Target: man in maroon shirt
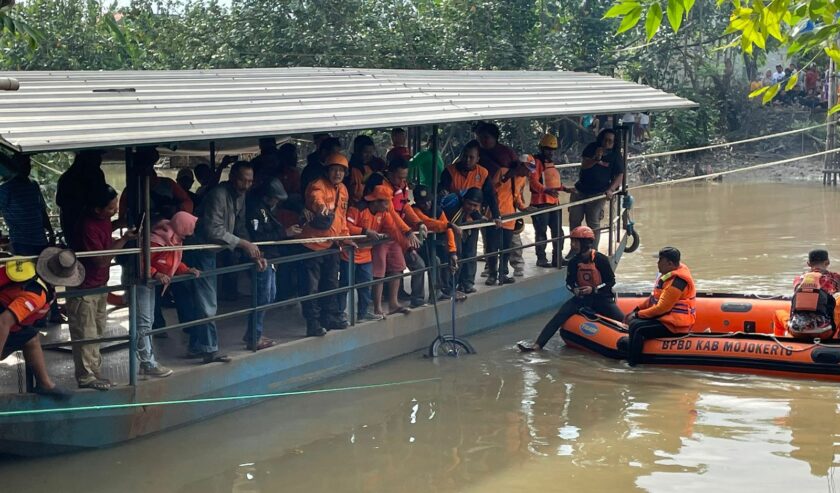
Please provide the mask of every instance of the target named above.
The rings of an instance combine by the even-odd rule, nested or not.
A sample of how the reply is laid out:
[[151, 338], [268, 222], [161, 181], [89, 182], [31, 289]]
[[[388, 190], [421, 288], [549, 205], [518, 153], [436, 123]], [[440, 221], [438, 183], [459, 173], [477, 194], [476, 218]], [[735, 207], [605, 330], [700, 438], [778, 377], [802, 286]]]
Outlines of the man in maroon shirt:
[[[122, 249], [129, 240], [136, 238], [136, 231], [128, 230], [121, 238], [113, 241], [111, 220], [118, 208], [117, 192], [107, 184], [103, 189], [93, 192], [91, 204], [83, 219], [78, 222], [76, 231], [71, 240], [71, 246], [77, 252]], [[106, 311], [107, 292], [69, 298], [66, 303], [69, 321], [69, 329], [72, 340], [90, 339], [102, 337], [106, 329], [107, 316]], [[104, 391], [111, 387], [112, 383], [101, 376], [101, 359], [99, 343], [72, 346], [76, 378], [80, 388], [91, 388]], [[87, 289], [105, 286], [109, 279], [110, 264], [113, 256], [80, 257], [85, 269], [85, 279], [79, 288]]]

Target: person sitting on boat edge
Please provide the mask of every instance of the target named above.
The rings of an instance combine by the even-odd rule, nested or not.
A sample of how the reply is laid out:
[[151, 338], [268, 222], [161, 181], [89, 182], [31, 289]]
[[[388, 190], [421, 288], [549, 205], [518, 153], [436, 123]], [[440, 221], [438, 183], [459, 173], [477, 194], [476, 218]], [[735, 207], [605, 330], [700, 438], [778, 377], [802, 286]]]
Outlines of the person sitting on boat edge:
[[681, 260], [681, 254], [678, 249], [666, 246], [659, 251], [657, 265], [659, 272], [651, 296], [633, 310], [624, 320], [629, 324], [629, 345], [627, 358], [630, 366], [635, 366], [640, 360], [645, 339], [675, 336], [688, 333], [696, 320], [696, 293], [694, 281], [688, 268]]
[[594, 249], [594, 233], [590, 227], [579, 226], [570, 233], [572, 251], [577, 253], [570, 259], [567, 269], [566, 286], [575, 295], [563, 304], [559, 310], [545, 326], [534, 344], [518, 344], [519, 351], [526, 352], [541, 350], [568, 319], [578, 313], [583, 306], [593, 309], [596, 313], [615, 320], [623, 319], [624, 315], [615, 302], [616, 298], [613, 288], [615, 284], [615, 276], [609, 258]]
[[0, 361], [19, 350], [23, 351], [26, 363], [33, 371], [37, 382], [33, 392], [59, 399], [63, 399], [69, 396], [70, 392], [52, 381], [48, 373], [37, 329], [32, 326], [34, 322], [46, 316], [52, 303], [47, 298], [49, 290], [48, 284], [54, 286], [76, 287], [84, 281], [85, 270], [72, 251], [49, 246], [39, 256], [36, 262], [26, 261], [11, 261], [0, 266]]
[[840, 288], [840, 274], [828, 271], [830, 263], [828, 251], [821, 249], [816, 249], [809, 252], [808, 261], [809, 271], [797, 277], [794, 282], [794, 293], [791, 302], [790, 320], [788, 324], [788, 331], [794, 338], [808, 339], [819, 338], [823, 339], [832, 338], [837, 328], [837, 308], [836, 297]]

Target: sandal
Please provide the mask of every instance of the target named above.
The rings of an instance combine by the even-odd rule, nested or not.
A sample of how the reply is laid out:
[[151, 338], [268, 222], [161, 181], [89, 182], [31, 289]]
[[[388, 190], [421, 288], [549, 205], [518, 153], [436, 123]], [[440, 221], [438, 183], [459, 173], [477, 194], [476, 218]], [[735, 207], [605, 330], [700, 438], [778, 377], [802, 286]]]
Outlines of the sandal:
[[207, 364], [217, 362], [224, 363], [228, 363], [232, 361], [231, 357], [225, 354], [221, 354], [217, 352], [212, 352], [210, 353], [205, 353], [202, 358], [202, 364]]
[[388, 315], [401, 314], [406, 315], [412, 312], [407, 308], [402, 306], [395, 309], [388, 313]]
[[78, 388], [87, 389], [94, 389], [100, 391], [105, 391], [109, 390], [112, 386], [111, 382], [107, 380], [101, 379], [96, 379], [86, 383], [80, 383]]
[[[257, 351], [271, 347], [276, 345], [276, 341], [265, 337], [261, 337], [256, 346]], [[247, 344], [246, 346], [248, 350], [253, 350], [253, 346], [251, 344]]]

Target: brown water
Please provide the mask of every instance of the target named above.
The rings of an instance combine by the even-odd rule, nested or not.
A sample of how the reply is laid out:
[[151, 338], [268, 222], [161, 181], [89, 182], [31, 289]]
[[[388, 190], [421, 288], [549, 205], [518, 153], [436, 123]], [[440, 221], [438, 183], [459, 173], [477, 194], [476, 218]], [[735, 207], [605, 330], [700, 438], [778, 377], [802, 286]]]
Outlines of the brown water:
[[[435, 377], [441, 380], [387, 388], [283, 398], [165, 434], [105, 450], [54, 458], [0, 463], [1, 491], [308, 492], [346, 492], [677, 491], [834, 491], [839, 485], [833, 474], [840, 440], [840, 388], [837, 384], [658, 368], [629, 369], [625, 364], [567, 349], [557, 340], [542, 355], [524, 356], [513, 350], [513, 342], [537, 334], [548, 313], [473, 338], [478, 355], [433, 362], [412, 354], [324, 384], [326, 388]], [[837, 245], [838, 225], [828, 213], [839, 210], [840, 193], [814, 186], [722, 184], [639, 191], [635, 215], [644, 247], [623, 259], [619, 271], [624, 288], [648, 288], [655, 261], [650, 255], [664, 243], [679, 246], [703, 289], [785, 293], [792, 275], [800, 270], [807, 250], [817, 244]]]

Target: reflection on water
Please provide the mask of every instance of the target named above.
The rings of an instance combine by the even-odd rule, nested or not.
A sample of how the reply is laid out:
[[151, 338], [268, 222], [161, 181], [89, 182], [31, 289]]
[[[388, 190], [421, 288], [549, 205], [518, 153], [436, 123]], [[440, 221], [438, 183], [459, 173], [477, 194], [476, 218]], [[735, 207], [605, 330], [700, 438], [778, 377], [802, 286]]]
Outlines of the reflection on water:
[[[833, 476], [840, 433], [838, 384], [649, 367], [632, 370], [624, 364], [571, 350], [556, 340], [544, 354], [522, 356], [513, 349], [513, 342], [534, 335], [550, 315], [546, 314], [473, 338], [478, 355], [432, 362], [413, 354], [324, 384], [335, 387], [433, 377], [440, 381], [400, 387], [279, 399], [179, 430], [106, 450], [47, 459], [0, 463], [3, 491], [81, 491], [273, 492], [516, 491], [833, 491], [838, 485]], [[655, 252], [659, 242], [680, 246], [699, 278], [726, 277], [713, 287], [728, 285], [735, 291], [758, 285], [765, 292], [784, 292], [811, 244], [818, 244], [820, 227], [834, 241], [833, 223], [816, 218], [803, 242], [783, 240], [792, 221], [768, 202], [763, 208], [776, 220], [773, 228], [741, 226], [720, 208], [734, 209], [725, 202], [748, 194], [734, 185], [713, 185], [639, 195], [636, 217], [646, 243], [644, 253]], [[619, 272], [626, 284], [646, 287], [654, 262], [649, 256], [626, 255]], [[817, 187], [780, 188], [772, 184], [765, 193], [808, 196], [818, 210], [837, 200]], [[651, 215], [671, 199], [686, 207], [666, 214], [682, 228], [666, 234], [652, 232], [670, 222]], [[741, 249], [723, 241], [727, 233], [716, 232], [712, 220], [731, 230]], [[769, 267], [774, 263], [787, 272], [779, 273]]]

